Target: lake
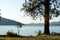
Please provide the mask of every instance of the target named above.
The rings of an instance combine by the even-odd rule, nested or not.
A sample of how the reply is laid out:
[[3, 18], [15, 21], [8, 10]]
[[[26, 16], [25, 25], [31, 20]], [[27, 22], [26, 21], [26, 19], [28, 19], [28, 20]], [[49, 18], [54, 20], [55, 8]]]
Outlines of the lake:
[[[44, 27], [42, 26], [22, 26], [22, 28], [18, 28], [19, 27], [13, 25], [12, 27], [11, 25], [9, 26], [5, 25], [7, 26], [0, 26], [0, 33], [1, 35], [5, 35], [7, 32], [8, 31], [12, 31], [18, 34], [18, 29], [19, 29], [20, 33], [19, 31], [19, 35], [26, 36], [27, 36], [31, 35], [36, 36], [38, 31], [41, 30], [43, 34], [44, 30]], [[60, 32], [60, 26], [50, 26], [50, 33], [53, 32]]]

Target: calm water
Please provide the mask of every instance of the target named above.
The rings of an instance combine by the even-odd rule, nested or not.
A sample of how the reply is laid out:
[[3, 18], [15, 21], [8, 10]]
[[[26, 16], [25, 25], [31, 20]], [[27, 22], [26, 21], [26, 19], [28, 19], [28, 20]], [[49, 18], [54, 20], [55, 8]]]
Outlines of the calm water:
[[[41, 30], [43, 34], [44, 30], [44, 27], [42, 26], [22, 26], [22, 28], [19, 28], [20, 32], [19, 35], [26, 35], [24, 36], [33, 35], [34, 36], [38, 34], [36, 33], [40, 30]], [[7, 31], [14, 31], [12, 32], [18, 33], [18, 30], [17, 26], [0, 26], [0, 34], [3, 34], [1, 35], [6, 34]], [[50, 26], [50, 32], [60, 32], [60, 26]]]

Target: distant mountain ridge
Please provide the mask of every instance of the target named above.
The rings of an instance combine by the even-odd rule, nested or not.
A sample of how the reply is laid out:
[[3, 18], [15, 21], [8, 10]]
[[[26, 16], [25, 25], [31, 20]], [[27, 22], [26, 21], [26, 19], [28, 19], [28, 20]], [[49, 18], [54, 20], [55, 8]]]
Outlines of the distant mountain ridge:
[[17, 23], [23, 24], [22, 23], [9, 19], [1, 17], [0, 24], [1, 25], [17, 25]]
[[[45, 24], [43, 23], [38, 23], [36, 24], [33, 23], [29, 24], [25, 24], [25, 26], [41, 26]], [[50, 26], [60, 26], [60, 21], [56, 22], [54, 22], [50, 23]]]
[[56, 22], [53, 22], [49, 24], [52, 26], [60, 26], [60, 21]]
[[[21, 23], [13, 20], [1, 17], [0, 24], [1, 25], [17, 25], [17, 23], [22, 24], [24, 23]], [[41, 23], [38, 23], [36, 24], [33, 23], [29, 24], [24, 24], [25, 26], [41, 26], [45, 24]], [[56, 22], [53, 22], [49, 24], [52, 26], [60, 26], [60, 21]]]

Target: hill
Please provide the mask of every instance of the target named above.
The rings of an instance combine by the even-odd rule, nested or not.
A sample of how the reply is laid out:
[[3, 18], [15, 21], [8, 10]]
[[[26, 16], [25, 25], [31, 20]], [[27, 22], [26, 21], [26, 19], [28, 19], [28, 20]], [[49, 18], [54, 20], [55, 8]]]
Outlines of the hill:
[[[32, 23], [30, 24], [25, 24], [25, 26], [43, 26], [44, 24], [45, 23], [40, 23], [34, 24], [36, 23]], [[54, 22], [50, 23], [50, 26], [60, 26], [60, 21], [56, 22]]]
[[0, 24], [1, 25], [16, 25], [17, 23], [21, 24], [23, 24], [16, 21], [9, 19], [1, 17]]

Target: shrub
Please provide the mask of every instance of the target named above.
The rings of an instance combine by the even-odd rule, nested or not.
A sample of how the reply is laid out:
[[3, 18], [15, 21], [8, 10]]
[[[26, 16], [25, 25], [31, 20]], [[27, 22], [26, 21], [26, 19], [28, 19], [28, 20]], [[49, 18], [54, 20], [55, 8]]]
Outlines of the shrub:
[[54, 35], [60, 35], [60, 33], [54, 32], [51, 33]]
[[41, 31], [39, 30], [37, 34], [37, 36], [41, 35]]
[[12, 32], [8, 31], [7, 34], [7, 36], [11, 36], [12, 37], [17, 36], [17, 33]]

